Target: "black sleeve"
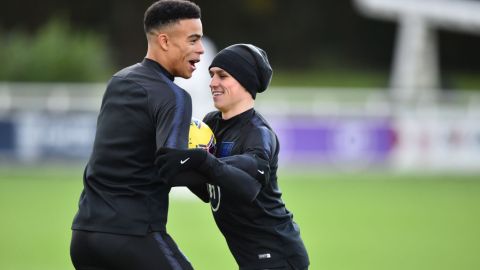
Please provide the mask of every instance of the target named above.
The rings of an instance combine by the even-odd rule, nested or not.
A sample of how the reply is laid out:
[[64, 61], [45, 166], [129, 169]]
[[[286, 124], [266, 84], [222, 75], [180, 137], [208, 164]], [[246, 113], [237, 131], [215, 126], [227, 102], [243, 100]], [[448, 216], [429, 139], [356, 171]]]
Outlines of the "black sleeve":
[[249, 133], [243, 145], [242, 154], [221, 158], [221, 160], [246, 172], [260, 182], [263, 186], [267, 185], [270, 177], [270, 163], [276, 150], [277, 143], [275, 134], [272, 131], [265, 127], [257, 127]]
[[209, 180], [202, 174], [198, 172], [193, 170], [188, 170], [190, 171], [181, 172], [177, 174], [168, 182], [172, 187], [179, 186], [185, 186], [187, 187], [201, 185], [209, 183]]
[[208, 154], [205, 162], [199, 169], [201, 173], [205, 175], [210, 181], [211, 183], [219, 186], [233, 194], [236, 194], [241, 199], [251, 202], [256, 198], [262, 187], [259, 181], [244, 171], [225, 162], [217, 158], [210, 154]]
[[[270, 176], [270, 162], [275, 154], [278, 142], [276, 136], [270, 129], [265, 126], [257, 126], [247, 132], [249, 133], [243, 143], [242, 154], [220, 158], [220, 160], [245, 172], [259, 181], [264, 186], [268, 183]], [[213, 111], [206, 115], [203, 120], [209, 126], [214, 124], [215, 117], [218, 117], [219, 111]]]
[[[191, 98], [185, 91], [179, 88], [174, 89], [166, 87], [160, 91], [149, 91], [148, 104], [151, 116], [150, 118], [154, 125], [155, 129], [155, 135], [156, 151], [163, 147], [167, 147], [179, 149], [188, 149], [188, 136], [191, 119], [191, 113], [192, 109]], [[157, 154], [154, 158], [158, 158]]]
[[268, 182], [270, 170], [269, 164], [268, 160], [266, 160], [259, 155], [255, 153], [247, 153], [240, 155], [236, 155], [220, 158], [219, 159], [229, 165], [237, 168], [245, 172], [255, 179], [264, 187]]
[[198, 185], [188, 186], [189, 190], [193, 193], [200, 199], [204, 202], [206, 203], [210, 202], [210, 197], [208, 191], [207, 185], [205, 184], [203, 185]]
[[208, 179], [203, 175], [198, 172], [194, 171], [187, 171], [177, 174], [170, 182], [170, 186], [186, 186], [187, 188], [204, 202], [209, 202], [209, 196], [207, 186]]
[[[202, 185], [209, 183], [217, 185], [229, 191], [233, 194], [237, 195], [239, 199], [245, 200], [250, 202], [254, 200], [262, 187], [258, 181], [247, 173], [218, 159], [214, 156], [200, 149], [204, 157], [200, 164], [196, 165], [190, 169], [184, 171], [170, 176], [164, 176], [169, 179], [168, 181], [169, 185], [174, 186], [187, 186], [192, 187]], [[163, 156], [162, 158], [166, 158], [170, 159], [172, 158]], [[179, 152], [183, 150], [173, 150]]]
[[[172, 186], [185, 186], [187, 187], [204, 202], [208, 202], [209, 198], [206, 183], [217, 184], [223, 188], [231, 190], [235, 194], [248, 201], [253, 201], [260, 189], [262, 187], [251, 178], [260, 178], [256, 175], [264, 175], [252, 170], [253, 169], [259, 168], [258, 161], [254, 156], [246, 154], [247, 155], [238, 155], [217, 159], [221, 162], [217, 163], [211, 160], [209, 166], [218, 166], [222, 167], [212, 170], [210, 169], [202, 174], [196, 171], [188, 171], [177, 174], [168, 182]], [[217, 176], [212, 179], [213, 171], [217, 172]], [[212, 155], [210, 158], [215, 159]], [[205, 175], [209, 175], [208, 179]], [[267, 170], [264, 171], [268, 174]], [[244, 183], [250, 183], [247, 185]]]
[[[252, 181], [251, 177], [255, 177], [258, 172], [252, 172], [252, 168], [257, 168], [257, 162], [254, 156], [248, 155], [237, 155], [218, 159], [222, 162], [218, 165], [222, 167], [223, 172], [218, 174], [215, 181], [215, 179], [206, 178], [205, 174], [212, 175], [211, 171], [209, 174], [209, 172], [202, 174], [197, 171], [188, 171], [179, 173], [169, 180], [169, 184], [172, 186], [183, 186], [187, 187], [203, 201], [208, 203], [209, 199], [206, 184], [216, 184], [226, 189], [230, 189], [240, 196], [249, 201], [253, 200], [258, 192], [258, 184]], [[251, 183], [246, 187], [242, 187], [247, 183]], [[237, 169], [244, 171], [244, 173], [238, 171]], [[249, 174], [250, 176], [246, 175], [245, 173]], [[212, 155], [210, 158], [214, 158]]]
[[203, 174], [215, 184], [225, 189], [229, 189], [233, 194], [237, 194], [249, 201], [253, 201], [261, 190], [262, 186], [267, 185], [270, 175], [270, 169], [269, 162], [275, 150], [276, 140], [276, 136], [270, 130], [265, 127], [257, 127], [250, 131], [243, 144], [243, 154], [220, 158], [215, 158], [210, 154], [201, 169]]
[[191, 119], [192, 110], [191, 97], [183, 90], [179, 88], [177, 89], [165, 88], [164, 91], [151, 91], [149, 94], [149, 104], [152, 116], [152, 120], [155, 126], [156, 144], [156, 150], [165, 147], [180, 149], [187, 149], [188, 145], [188, 136]]

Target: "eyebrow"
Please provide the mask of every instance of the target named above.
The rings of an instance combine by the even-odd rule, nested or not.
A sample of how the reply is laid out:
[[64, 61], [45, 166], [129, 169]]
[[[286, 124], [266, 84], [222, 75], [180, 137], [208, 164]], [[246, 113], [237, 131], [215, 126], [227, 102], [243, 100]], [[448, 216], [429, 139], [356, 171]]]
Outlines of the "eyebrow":
[[203, 36], [199, 34], [193, 34], [187, 37], [190, 39], [195, 38], [195, 39], [199, 39]]

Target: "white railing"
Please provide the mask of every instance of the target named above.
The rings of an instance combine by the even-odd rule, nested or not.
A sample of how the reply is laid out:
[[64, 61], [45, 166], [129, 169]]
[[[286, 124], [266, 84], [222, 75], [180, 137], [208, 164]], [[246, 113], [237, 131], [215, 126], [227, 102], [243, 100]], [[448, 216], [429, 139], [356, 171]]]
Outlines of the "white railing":
[[[291, 164], [308, 162], [317, 167], [341, 168], [350, 167], [376, 167], [406, 170], [441, 170], [480, 171], [480, 92], [451, 91], [440, 99], [422, 98], [411, 104], [398, 104], [390, 99], [386, 90], [378, 89], [302, 88], [271, 87], [268, 91], [257, 96], [256, 107], [271, 123], [277, 132], [282, 144], [282, 161]], [[11, 150], [0, 142], [0, 157], [5, 155], [24, 162], [34, 162], [45, 159], [45, 155], [86, 160], [91, 149], [97, 115], [106, 84], [94, 84], [0, 83], [0, 124], [10, 129], [8, 134], [0, 134], [0, 138], [11, 141]], [[211, 103], [196, 104], [194, 99], [195, 106], [205, 106], [209, 111], [212, 107]], [[390, 139], [388, 131], [393, 133], [392, 142], [381, 141]], [[297, 133], [302, 131], [311, 132], [307, 135]]]

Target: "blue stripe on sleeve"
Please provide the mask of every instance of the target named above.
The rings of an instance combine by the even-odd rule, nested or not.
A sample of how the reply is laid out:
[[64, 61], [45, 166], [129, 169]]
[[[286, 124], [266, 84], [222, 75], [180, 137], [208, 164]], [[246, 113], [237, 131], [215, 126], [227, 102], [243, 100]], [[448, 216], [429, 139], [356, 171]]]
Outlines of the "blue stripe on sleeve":
[[[176, 109], [175, 114], [173, 119], [173, 123], [171, 132], [168, 137], [165, 146], [171, 148], [187, 148], [188, 144], [188, 130], [183, 130], [189, 127], [190, 120], [191, 116], [189, 117], [185, 115], [189, 112], [186, 106], [188, 106], [192, 104], [186, 101], [186, 96], [183, 92], [184, 90], [180, 88], [172, 82], [168, 81], [173, 90], [175, 97]], [[185, 125], [184, 121], [188, 121], [188, 124]]]

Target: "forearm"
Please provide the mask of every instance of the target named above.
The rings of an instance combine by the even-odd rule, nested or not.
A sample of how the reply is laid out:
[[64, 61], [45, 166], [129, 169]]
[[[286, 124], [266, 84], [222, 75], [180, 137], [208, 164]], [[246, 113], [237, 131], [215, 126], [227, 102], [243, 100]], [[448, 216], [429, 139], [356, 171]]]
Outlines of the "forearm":
[[219, 158], [219, 160], [227, 164], [237, 168], [247, 173], [258, 181], [264, 186], [268, 183], [270, 170], [269, 163], [268, 161], [254, 154], [244, 154], [240, 155], [236, 155], [222, 158]]
[[196, 171], [190, 171], [182, 172], [169, 179], [168, 183], [173, 187], [178, 186], [188, 186], [186, 187], [193, 186], [203, 185], [207, 183], [208, 183], [208, 179], [202, 174]]
[[205, 202], [209, 202], [209, 196], [206, 183], [208, 182], [208, 179], [203, 175], [196, 171], [186, 171], [188, 172], [183, 172], [176, 175], [170, 179], [169, 184], [172, 186], [184, 186], [188, 188], [193, 193], [203, 201]]
[[[157, 153], [156, 165], [160, 167], [158, 175], [174, 186], [191, 184], [192, 182], [199, 183], [208, 181], [195, 176], [187, 177], [185, 175], [175, 178], [179, 174], [183, 172], [194, 171], [196, 170], [205, 175], [209, 182], [230, 191], [231, 194], [236, 194], [242, 199], [249, 201], [253, 201], [256, 197], [262, 187], [262, 182], [253, 177], [255, 173], [251, 168], [257, 168], [254, 166], [248, 166], [252, 162], [248, 161], [244, 167], [249, 167], [246, 170], [251, 172], [251, 175], [240, 169], [227, 163], [204, 151], [199, 149], [184, 150], [161, 148]], [[268, 172], [263, 170], [257, 170], [257, 175], [261, 176], [268, 180]], [[241, 163], [239, 159], [231, 158], [229, 162], [236, 163]], [[261, 163], [257, 162], [257, 165]]]
[[227, 162], [216, 158], [212, 156], [209, 156], [200, 170], [209, 180], [209, 182], [219, 186], [224, 189], [229, 191], [229, 193], [238, 195], [238, 197], [250, 202], [254, 200], [262, 188], [262, 184], [256, 179], [246, 172], [236, 167], [229, 164], [230, 163], [236, 163], [231, 159]]

